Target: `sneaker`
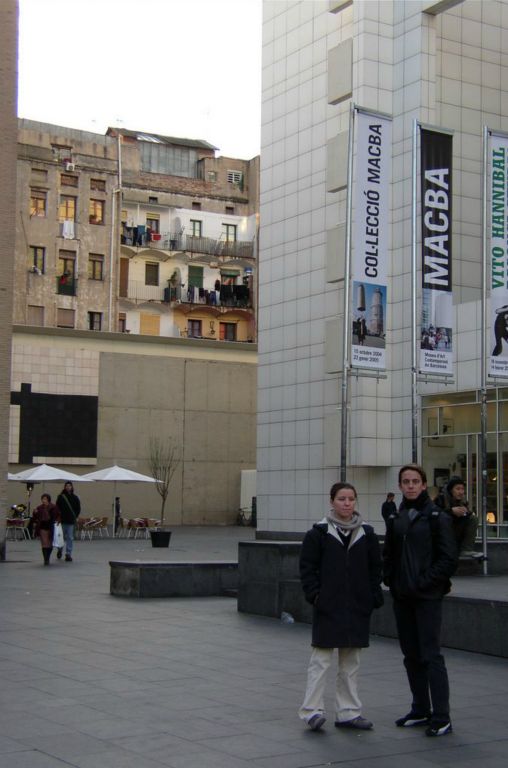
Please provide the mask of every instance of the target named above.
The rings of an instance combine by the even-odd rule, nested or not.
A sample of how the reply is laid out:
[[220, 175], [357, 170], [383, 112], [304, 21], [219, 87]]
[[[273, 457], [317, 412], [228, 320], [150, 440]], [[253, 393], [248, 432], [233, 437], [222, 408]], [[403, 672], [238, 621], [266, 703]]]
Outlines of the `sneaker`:
[[350, 720], [344, 721], [335, 721], [335, 727], [341, 728], [342, 727], [363, 730], [369, 730], [373, 728], [373, 723], [362, 716], [358, 716]]
[[312, 731], [316, 731], [320, 730], [326, 721], [326, 719], [323, 715], [315, 714], [307, 721], [308, 726]]
[[66, 554], [65, 557], [65, 561], [68, 562], [72, 562], [72, 558], [71, 556]]
[[426, 730], [425, 734], [430, 737], [437, 737], [445, 735], [452, 732], [452, 726], [450, 721], [432, 721]]
[[430, 721], [430, 715], [426, 715], [420, 714], [410, 711], [408, 714], [396, 720], [395, 723], [397, 727], [412, 727], [416, 726], [429, 725]]
[[59, 548], [57, 551], [57, 559], [61, 559], [62, 557], [62, 549]]

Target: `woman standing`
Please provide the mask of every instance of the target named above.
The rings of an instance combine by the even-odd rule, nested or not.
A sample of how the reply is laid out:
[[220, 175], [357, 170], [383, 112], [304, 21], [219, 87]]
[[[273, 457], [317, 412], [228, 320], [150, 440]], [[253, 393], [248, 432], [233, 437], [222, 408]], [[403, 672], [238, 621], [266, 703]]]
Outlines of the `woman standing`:
[[332, 661], [334, 648], [338, 650], [338, 667], [335, 702], [335, 726], [366, 730], [372, 729], [373, 724], [361, 715], [362, 706], [357, 691], [357, 677], [360, 661], [360, 648], [369, 646], [369, 629], [371, 610], [384, 604], [381, 586], [381, 559], [378, 539], [371, 526], [363, 524], [360, 514], [355, 509], [357, 496], [355, 488], [350, 483], [335, 483], [330, 490], [331, 511], [307, 533], [302, 544], [300, 563], [301, 580], [306, 600], [313, 605], [312, 642], [313, 647], [308, 669], [307, 688], [299, 715], [313, 731], [319, 730], [326, 720], [324, 713], [324, 694], [326, 673]]
[[40, 539], [43, 557], [45, 566], [50, 564], [50, 558], [53, 546], [53, 540], [54, 524], [59, 521], [60, 517], [58, 509], [51, 501], [51, 496], [45, 492], [41, 497], [41, 503], [33, 512], [34, 525], [36, 534]]
[[[75, 494], [72, 482], [66, 482], [62, 491], [57, 498], [56, 504], [60, 513], [64, 537], [65, 547], [65, 561], [72, 562], [72, 556], [74, 536], [74, 528], [81, 509], [79, 497]], [[57, 556], [60, 560], [62, 556], [62, 549], [58, 549]]]

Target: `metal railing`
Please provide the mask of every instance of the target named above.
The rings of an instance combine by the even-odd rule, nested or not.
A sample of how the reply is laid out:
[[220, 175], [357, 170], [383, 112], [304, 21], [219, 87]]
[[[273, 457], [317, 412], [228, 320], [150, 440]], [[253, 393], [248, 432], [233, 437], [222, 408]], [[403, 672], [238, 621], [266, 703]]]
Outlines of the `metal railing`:
[[164, 300], [164, 289], [159, 286], [155, 286], [147, 285], [141, 281], [129, 280], [127, 288], [127, 299], [150, 301], [158, 301], [160, 302]]
[[59, 295], [77, 296], [77, 288], [78, 280], [74, 278], [62, 275], [56, 278], [56, 290]]
[[254, 244], [250, 241], [226, 241], [218, 239], [205, 237], [198, 237], [190, 235], [177, 233], [153, 234], [149, 237], [145, 234], [135, 243], [122, 235], [122, 244], [129, 245], [139, 248], [173, 251], [184, 251], [196, 254], [204, 254], [218, 257], [241, 258], [254, 258]]

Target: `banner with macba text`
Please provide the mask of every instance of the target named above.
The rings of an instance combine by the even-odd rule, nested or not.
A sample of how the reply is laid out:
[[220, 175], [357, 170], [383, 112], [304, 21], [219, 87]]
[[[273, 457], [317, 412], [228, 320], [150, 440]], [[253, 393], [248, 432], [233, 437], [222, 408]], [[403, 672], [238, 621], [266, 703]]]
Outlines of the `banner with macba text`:
[[490, 271], [490, 313], [491, 325], [489, 347], [490, 364], [489, 369], [490, 375], [498, 377], [508, 377], [508, 185], [507, 181], [508, 165], [508, 136], [492, 134], [490, 138], [488, 172], [489, 193]]
[[358, 110], [356, 114], [357, 135], [354, 243], [352, 262], [352, 334], [351, 366], [372, 369], [385, 369], [387, 277], [391, 167], [391, 142], [392, 126], [390, 118]]
[[421, 128], [421, 164], [420, 168], [421, 186], [422, 260], [422, 303], [420, 333], [420, 354], [419, 371], [436, 375], [449, 375], [453, 373], [453, 313], [452, 290], [452, 134]]

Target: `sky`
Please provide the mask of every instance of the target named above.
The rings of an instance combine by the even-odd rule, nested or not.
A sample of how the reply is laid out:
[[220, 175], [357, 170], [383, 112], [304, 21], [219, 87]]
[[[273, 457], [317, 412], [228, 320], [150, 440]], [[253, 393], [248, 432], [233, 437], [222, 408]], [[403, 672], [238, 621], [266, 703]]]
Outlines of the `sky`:
[[217, 147], [220, 155], [249, 159], [260, 153], [261, 71], [261, 0], [20, 0], [18, 117], [105, 134], [109, 125], [182, 138], [202, 139]]

